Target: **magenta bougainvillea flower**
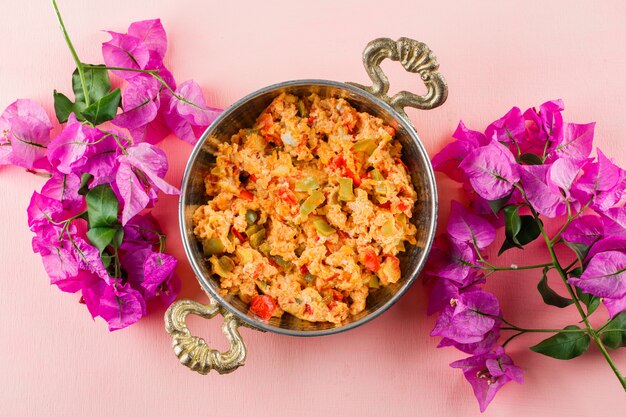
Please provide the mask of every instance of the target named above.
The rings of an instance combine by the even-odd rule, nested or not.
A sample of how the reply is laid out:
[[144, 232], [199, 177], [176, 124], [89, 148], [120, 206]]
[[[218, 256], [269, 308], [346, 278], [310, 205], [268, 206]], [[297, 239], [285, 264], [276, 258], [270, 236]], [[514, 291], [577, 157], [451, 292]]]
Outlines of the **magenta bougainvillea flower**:
[[488, 145], [476, 149], [467, 155], [463, 161], [459, 166], [465, 173], [475, 191], [482, 197], [488, 200], [497, 200], [511, 193], [515, 184], [519, 179], [519, 166], [510, 152], [505, 146], [494, 140]]
[[478, 400], [481, 412], [484, 412], [499, 390], [510, 381], [514, 381], [521, 384], [523, 381], [522, 370], [514, 364], [510, 357], [505, 354], [503, 348], [498, 348], [493, 352], [481, 354], [451, 363], [451, 367], [461, 369], [465, 377], [472, 387], [475, 395]]
[[[536, 352], [559, 359], [571, 359], [584, 353], [591, 341], [612, 349], [626, 345], [621, 335], [626, 332], [626, 323], [623, 319], [626, 308], [626, 208], [622, 205], [626, 189], [626, 173], [598, 149], [596, 159], [592, 155], [595, 123], [582, 124], [564, 123], [562, 113], [564, 108], [562, 100], [554, 100], [523, 112], [515, 107], [487, 127], [484, 133], [469, 129], [461, 121], [453, 136], [455, 140], [432, 159], [434, 168], [460, 183], [467, 202], [453, 201], [445, 233], [437, 238], [425, 272], [433, 287], [427, 313], [438, 315], [431, 335], [441, 337], [438, 347], [451, 347], [474, 356], [451, 363], [451, 367], [463, 369], [483, 412], [503, 385], [512, 380], [522, 383], [521, 371], [503, 351], [509, 342], [526, 333], [544, 331], [553, 335], [530, 349]], [[505, 319], [495, 296], [483, 289], [491, 275], [501, 270], [516, 271], [536, 277], [537, 288], [545, 304], [562, 308], [575, 304], [583, 318], [562, 330], [525, 329]], [[536, 239], [544, 241], [549, 256], [545, 263], [537, 265], [498, 265], [487, 256], [489, 247], [496, 241], [502, 242], [498, 255], [514, 248], [522, 249]], [[602, 301], [608, 313], [608, 322], [594, 329], [586, 318], [597, 310]], [[547, 275], [552, 269], [569, 289], [566, 297], [551, 288]], [[504, 227], [503, 242], [497, 236], [497, 229]], [[617, 369], [607, 352], [605, 357], [613, 370]], [[557, 224], [547, 228], [546, 219], [553, 219]], [[569, 259], [560, 259], [563, 252], [569, 253]], [[625, 389], [626, 381], [615, 371]], [[509, 336], [500, 344], [501, 333]]]
[[[168, 167], [166, 155], [156, 144], [172, 133], [192, 144], [221, 111], [208, 106], [197, 83], [188, 81], [178, 85], [163, 62], [167, 48], [167, 36], [159, 19], [132, 22], [126, 33], [108, 32], [112, 39], [102, 44], [103, 59], [109, 68], [81, 63], [84, 78], [76, 72], [73, 79], [75, 102], [55, 91], [55, 113], [62, 126], [58, 135], [51, 137], [52, 124], [40, 105], [29, 100], [17, 100], [0, 115], [0, 164], [13, 164], [32, 170], [48, 171], [51, 175], [39, 192], [34, 192], [27, 210], [29, 227], [33, 232], [32, 251], [40, 254], [51, 283], [66, 292], [81, 292], [80, 301], [85, 304], [93, 318], [102, 317], [112, 331], [129, 326], [146, 315], [153, 300], [170, 305], [180, 291], [181, 283], [176, 273], [177, 260], [165, 252], [165, 237], [158, 223], [147, 210], [157, 202], [159, 192], [178, 194], [179, 190], [164, 180]], [[111, 89], [109, 71], [122, 78], [122, 92]], [[120, 128], [112, 130], [107, 121]]]
[[37, 103], [31, 100], [19, 99], [7, 107], [0, 117], [0, 164], [10, 164], [19, 166], [29, 169], [41, 169], [48, 170], [49, 166], [45, 157], [48, 144], [50, 140], [50, 133], [52, 125], [44, 109]]

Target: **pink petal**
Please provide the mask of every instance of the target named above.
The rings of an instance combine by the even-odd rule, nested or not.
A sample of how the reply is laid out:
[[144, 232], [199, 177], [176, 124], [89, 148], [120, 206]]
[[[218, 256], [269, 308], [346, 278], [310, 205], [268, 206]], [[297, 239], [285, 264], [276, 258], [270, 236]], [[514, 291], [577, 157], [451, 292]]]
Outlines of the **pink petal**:
[[488, 126], [485, 131], [485, 137], [496, 140], [500, 142], [509, 143], [513, 141], [518, 142], [523, 141], [526, 134], [526, 130], [525, 121], [521, 111], [518, 107], [514, 107], [502, 117]]
[[569, 242], [581, 243], [589, 246], [604, 235], [604, 229], [602, 220], [600, 217], [592, 215], [584, 215], [578, 217], [571, 222], [562, 234], [563, 239]]
[[41, 194], [61, 202], [64, 210], [77, 214], [85, 209], [85, 198], [77, 193], [81, 185], [81, 178], [75, 174], [64, 174], [56, 171], [51, 178], [45, 183], [41, 190]]
[[473, 244], [475, 243], [478, 248], [484, 248], [488, 246], [495, 240], [496, 232], [495, 228], [485, 219], [469, 212], [457, 201], [453, 200], [450, 214], [447, 226], [447, 230], [448, 234], [457, 240]]
[[147, 124], [152, 121], [156, 117], [159, 107], [159, 95], [160, 85], [158, 81], [151, 76], [142, 74], [131, 79], [122, 96], [123, 112], [115, 117], [113, 123], [121, 127], [129, 129], [138, 128]]
[[603, 302], [609, 313], [610, 318], [612, 319], [618, 314], [626, 309], [626, 296], [619, 298], [612, 299], [614, 298], [603, 298]]
[[146, 311], [145, 301], [139, 292], [128, 285], [116, 289], [112, 286], [108, 286], [105, 290], [100, 301], [99, 314], [108, 324], [110, 332], [112, 331], [124, 328], [138, 321], [145, 315]]
[[438, 153], [433, 157], [432, 162], [434, 170], [447, 174], [449, 177], [458, 182], [463, 182], [466, 176], [464, 171], [458, 167], [460, 164], [467, 155], [477, 147], [468, 141], [457, 140], [448, 144]]
[[[135, 69], [145, 69], [150, 57], [149, 51], [146, 45], [138, 38], [134, 36], [108, 31], [108, 33], [112, 36], [111, 40], [102, 44], [102, 52], [104, 60], [107, 66], [112, 67], [119, 67]], [[114, 70], [113, 73], [118, 76], [125, 79], [130, 79], [140, 74], [133, 71], [122, 71]]]
[[467, 156], [460, 165], [460, 168], [464, 170], [469, 179], [472, 186], [479, 195], [488, 200], [496, 200], [505, 196], [513, 190], [513, 186], [519, 179], [519, 166], [508, 149], [498, 142], [492, 141], [489, 145], [476, 149]]
[[616, 298], [620, 298], [626, 296], [626, 254], [619, 251], [609, 251], [596, 254], [589, 262], [585, 270], [580, 278], [569, 278], [568, 283], [577, 286], [587, 293], [601, 297]]
[[128, 29], [128, 34], [138, 39], [146, 48], [150, 53], [154, 53], [162, 60], [165, 55], [167, 47], [167, 38], [166, 33], [161, 23], [160, 19], [151, 19], [135, 22], [133, 22]]
[[119, 158], [121, 164], [127, 163], [141, 170], [156, 187], [167, 194], [178, 194], [179, 190], [166, 182], [163, 179], [168, 169], [168, 164], [166, 155], [161, 149], [153, 145], [146, 143], [141, 143], [133, 147], [127, 148], [127, 154]]
[[74, 171], [80, 172], [87, 162], [89, 156], [92, 151], [90, 148], [98, 143], [104, 135], [100, 130], [87, 126], [76, 120], [75, 116], [71, 114], [67, 124], [61, 133], [52, 140], [48, 147], [48, 158], [52, 166], [62, 173], [68, 174]]
[[589, 156], [591, 152], [594, 133], [595, 121], [594, 123], [584, 124], [566, 123], [564, 126], [562, 139], [557, 145], [555, 149], [555, 153], [560, 156], [566, 156], [575, 159], [583, 159]]
[[556, 160], [551, 164], [547, 174], [548, 185], [552, 187], [557, 194], [560, 188], [565, 194], [568, 198], [570, 194], [569, 192], [580, 171], [580, 170], [587, 160], [575, 160], [565, 157]]
[[168, 281], [172, 278], [175, 269], [177, 265], [177, 260], [172, 256], [164, 253], [154, 252], [147, 257], [144, 262], [144, 279], [141, 285], [145, 290], [146, 300], [156, 296], [160, 286]]
[[115, 182], [123, 200], [122, 223], [124, 225], [133, 217], [144, 209], [151, 200], [145, 190], [145, 186], [139, 179], [133, 171], [131, 165], [127, 163], [121, 163], [116, 173]]
[[539, 213], [551, 218], [565, 214], [566, 210], [566, 205], [563, 197], [559, 192], [554, 192], [548, 184], [547, 175], [551, 165], [523, 165], [521, 171], [522, 184], [529, 202]]

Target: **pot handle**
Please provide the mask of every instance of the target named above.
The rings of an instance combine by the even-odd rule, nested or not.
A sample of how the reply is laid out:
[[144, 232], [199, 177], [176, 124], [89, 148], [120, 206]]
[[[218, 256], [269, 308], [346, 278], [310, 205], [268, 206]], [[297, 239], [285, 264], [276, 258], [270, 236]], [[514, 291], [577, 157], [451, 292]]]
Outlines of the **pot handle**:
[[[369, 87], [354, 83], [348, 83], [367, 91], [387, 103], [408, 120], [404, 107], [408, 106], [420, 109], [432, 109], [441, 105], [446, 101], [448, 91], [446, 82], [442, 75], [437, 72], [439, 65], [433, 52], [424, 43], [403, 37], [395, 41], [388, 38], [378, 38], [368, 43], [363, 52], [363, 62], [366, 70], [373, 84]], [[427, 88], [427, 93], [421, 96], [403, 90], [392, 97], [387, 96], [389, 89], [389, 81], [379, 64], [386, 58], [400, 62], [406, 71], [420, 74], [422, 80]]]
[[[218, 302], [209, 296], [209, 304], [203, 304], [190, 300], [182, 300], [174, 302], [165, 313], [165, 329], [172, 338], [172, 347], [180, 362], [192, 370], [204, 375], [213, 369], [220, 374], [229, 373], [244, 365], [247, 351], [246, 346], [238, 330], [239, 325], [245, 325], [231, 313], [221, 307]], [[220, 352], [209, 347], [204, 339], [191, 334], [186, 323], [186, 319], [189, 314], [194, 314], [204, 318], [210, 319], [219, 314], [224, 318], [222, 330], [230, 345], [230, 349], [225, 352]]]

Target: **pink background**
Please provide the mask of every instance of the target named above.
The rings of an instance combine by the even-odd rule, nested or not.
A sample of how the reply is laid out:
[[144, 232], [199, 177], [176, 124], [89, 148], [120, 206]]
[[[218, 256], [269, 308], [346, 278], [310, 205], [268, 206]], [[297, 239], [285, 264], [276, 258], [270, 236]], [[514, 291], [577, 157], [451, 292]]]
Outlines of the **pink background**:
[[[365, 43], [374, 38], [407, 36], [426, 42], [435, 51], [449, 85], [449, 99], [441, 109], [409, 112], [431, 156], [443, 147], [461, 118], [470, 126], [480, 130], [515, 104], [523, 108], [561, 97], [566, 102], [566, 119], [579, 122], [597, 121], [597, 144], [622, 164], [626, 164], [623, 123], [626, 118], [626, 31], [624, 2], [524, 1], [506, 5], [499, 1], [450, 2], [446, 1], [268, 1], [114, 0], [95, 2], [60, 0], [60, 6], [82, 61], [101, 63], [100, 43], [108, 37], [98, 29], [124, 30], [134, 20], [161, 17], [171, 40], [166, 62], [180, 82], [192, 77], [202, 86], [211, 104], [224, 107], [257, 88], [285, 80], [311, 77], [367, 83], [360, 56]], [[32, 254], [25, 210], [33, 189], [39, 189], [45, 180], [11, 167], [0, 168], [0, 215], [2, 219], [0, 301], [0, 416], [92, 415], [109, 417], [134, 415], [299, 416], [439, 416], [478, 415], [478, 406], [460, 372], [447, 366], [464, 355], [452, 349], [436, 349], [437, 340], [428, 336], [435, 319], [425, 316], [426, 289], [418, 282], [404, 298], [379, 319], [345, 334], [307, 340], [242, 330], [249, 347], [248, 364], [232, 375], [196, 375], [177, 363], [163, 328], [162, 308], [129, 329], [109, 334], [103, 321], [92, 321], [76, 295], [66, 295], [49, 285], [38, 255]], [[525, 371], [525, 385], [506, 385], [487, 412], [489, 416], [617, 415], [624, 410], [624, 393], [595, 347], [584, 356], [567, 363], [545, 358], [526, 349], [540, 338], [526, 335], [511, 343], [509, 353]], [[70, 92], [70, 75], [74, 66], [55, 21], [49, 1], [3, 1], [0, 6], [0, 108], [20, 97], [42, 101], [52, 116], [52, 89]], [[488, 286], [502, 298], [505, 315], [519, 325], [554, 327], [577, 321], [576, 312], [545, 307], [536, 293], [537, 271], [496, 275]], [[179, 258], [184, 298], [205, 299], [186, 262], [178, 234], [176, 197], [164, 196], [155, 213], [168, 234], [169, 250]], [[172, 163], [167, 179], [178, 185], [191, 147], [172, 138], [162, 143]], [[545, 262], [546, 254], [540, 244], [521, 252], [510, 251], [498, 264]], [[225, 347], [218, 322], [192, 321], [192, 328], [220, 347]], [[416, 78], [400, 72], [399, 67], [387, 62], [393, 89], [419, 89]], [[448, 216], [449, 198], [459, 194], [456, 185], [440, 177], [442, 221]], [[626, 372], [626, 351], [614, 353], [616, 362]]]

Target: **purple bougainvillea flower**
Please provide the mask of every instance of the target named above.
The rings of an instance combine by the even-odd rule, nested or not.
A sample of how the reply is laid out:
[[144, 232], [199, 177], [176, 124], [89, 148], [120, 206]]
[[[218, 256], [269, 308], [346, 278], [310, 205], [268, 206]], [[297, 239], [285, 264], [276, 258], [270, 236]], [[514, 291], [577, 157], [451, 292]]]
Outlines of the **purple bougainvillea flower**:
[[65, 174], [56, 171], [51, 178], [45, 183], [41, 190], [41, 194], [45, 196], [61, 202], [62, 206], [64, 210], [73, 214], [77, 214], [81, 212], [85, 209], [85, 198], [77, 193], [81, 185], [81, 180], [79, 176], [73, 173]]
[[167, 48], [167, 38], [166, 33], [161, 23], [160, 19], [152, 19], [134, 22], [128, 27], [128, 34], [140, 40], [141, 44], [148, 50], [150, 57], [146, 68], [154, 69], [159, 68], [162, 64]]
[[538, 110], [531, 108], [524, 112], [524, 118], [530, 122], [527, 128], [529, 140], [543, 147], [548, 140], [553, 143], [558, 141], [562, 133], [563, 121], [561, 112], [565, 108], [561, 99], [546, 102], [541, 105]]
[[459, 288], [458, 283], [444, 278], [442, 278], [435, 281], [430, 294], [429, 303], [426, 314], [431, 315], [442, 310], [451, 304], [449, 300], [458, 298], [459, 294]]
[[0, 117], [0, 164], [11, 164], [23, 167], [27, 169], [42, 169], [49, 170], [49, 166], [45, 158], [46, 148], [50, 140], [50, 133], [52, 126], [48, 117], [42, 106], [31, 100], [20, 99], [14, 102], [6, 108]]
[[[127, 128], [132, 134], [133, 130], [146, 125], [155, 119], [159, 109], [160, 101], [159, 97], [160, 85], [158, 81], [151, 76], [142, 74], [131, 79], [122, 94], [123, 112], [117, 115], [113, 121], [118, 126]], [[134, 137], [132, 138], [139, 142], [143, 137], [138, 138]]]
[[167, 159], [163, 151], [155, 146], [147, 143], [141, 143], [126, 150], [127, 154], [119, 157], [120, 165], [116, 177], [116, 184], [124, 203], [122, 218], [123, 226], [134, 216], [150, 204], [151, 199], [156, 197], [156, 188], [168, 194], [178, 194], [179, 190], [163, 180], [168, 168]]
[[552, 158], [555, 154], [558, 157], [568, 157], [574, 159], [585, 159], [591, 154], [595, 123], [584, 124], [566, 123], [563, 127], [562, 135], [560, 136], [560, 140], [555, 142], [552, 151]]
[[73, 244], [75, 255], [81, 269], [94, 273], [109, 284], [115, 283], [115, 278], [111, 277], [106, 270], [102, 262], [98, 249], [88, 243], [82, 237], [75, 236], [73, 239]]
[[198, 138], [210, 124], [214, 120], [221, 114], [222, 110], [213, 108], [207, 106], [200, 88], [196, 82], [190, 80], [181, 84], [176, 90], [176, 94], [184, 99], [184, 101], [175, 97], [171, 98], [169, 111], [165, 115], [165, 119], [167, 124], [177, 137], [192, 144], [196, 143]]
[[[119, 67], [135, 69], [146, 69], [148, 63], [150, 59], [150, 53], [146, 45], [138, 38], [134, 36], [110, 31], [108, 31], [112, 38], [111, 40], [102, 44], [102, 52], [105, 63], [108, 67]], [[134, 71], [126, 71], [112, 70], [114, 74], [120, 77], [128, 80], [141, 74]]]
[[604, 236], [604, 224], [601, 217], [593, 215], [584, 215], [578, 217], [571, 222], [561, 235], [563, 239], [569, 242], [580, 243], [590, 246]]
[[506, 355], [500, 346], [494, 352], [476, 355], [462, 360], [456, 361], [450, 364], [451, 367], [461, 369], [465, 377], [470, 384], [479, 403], [480, 411], [484, 412], [499, 390], [507, 383], [511, 381], [515, 381], [522, 384], [523, 380], [522, 370], [514, 364], [510, 357]]
[[539, 213], [551, 218], [565, 214], [567, 210], [567, 205], [565, 199], [559, 192], [555, 192], [553, 187], [549, 186], [549, 181], [547, 177], [550, 169], [550, 165], [523, 165], [521, 171], [521, 178], [524, 190], [529, 202]]
[[[90, 184], [90, 189], [102, 183], [113, 183], [115, 176], [119, 163], [117, 159], [121, 152], [120, 148], [113, 136], [104, 136], [95, 143], [88, 146], [89, 150], [86, 155], [86, 160], [81, 170], [94, 176], [93, 180]], [[111, 131], [116, 135], [120, 132]]]
[[491, 316], [497, 316], [500, 311], [498, 301], [494, 294], [481, 290], [477, 290], [460, 294], [458, 298], [450, 300], [450, 304], [442, 312], [438, 318], [434, 328], [431, 333], [431, 336], [439, 336], [447, 338], [459, 343], [473, 343], [480, 342], [490, 330], [492, 330], [497, 323], [497, 319]]
[[584, 173], [577, 182], [573, 190], [577, 198], [585, 203], [593, 198], [590, 207], [598, 211], [604, 211], [610, 209], [620, 202], [626, 189], [626, 171], [617, 166], [598, 149], [597, 151], [598, 157], [597, 162], [589, 163], [584, 167]]
[[500, 335], [500, 330], [498, 327], [494, 327], [493, 329], [486, 333], [481, 341], [473, 343], [459, 343], [447, 338], [443, 338], [437, 346], [439, 348], [452, 346], [461, 351], [468, 354], [477, 355], [484, 354], [492, 351], [498, 340]]
[[495, 240], [496, 232], [495, 228], [487, 221], [481, 217], [471, 213], [466, 209], [457, 201], [453, 200], [451, 204], [451, 210], [447, 226], [447, 231], [450, 236], [456, 240], [476, 245], [480, 249], [487, 247]]
[[482, 197], [488, 200], [496, 200], [510, 194], [513, 189], [514, 184], [519, 180], [519, 167], [510, 151], [503, 145], [496, 141], [492, 141], [490, 144], [476, 149], [467, 156], [459, 166], [464, 171], [475, 191]]
[[467, 128], [461, 120], [455, 132], [452, 136], [457, 140], [448, 144], [436, 155], [432, 158], [432, 163], [435, 170], [444, 173], [457, 182], [463, 182], [465, 179], [465, 174], [463, 170], [459, 168], [459, 165], [468, 154], [475, 149], [481, 146], [487, 145], [490, 141], [480, 132], [474, 131]]
[[606, 251], [598, 253], [591, 258], [586, 268], [580, 278], [572, 277], [568, 279], [568, 283], [576, 286], [588, 294], [616, 299], [626, 296], [626, 254], [620, 251]]
[[472, 265], [476, 265], [476, 253], [472, 246], [465, 242], [458, 241], [452, 238], [446, 237], [438, 240], [429, 258], [428, 267], [426, 273], [431, 276], [449, 279], [456, 282], [461, 285], [465, 284], [469, 276], [472, 269]]
[[112, 331], [124, 328], [138, 321], [145, 315], [146, 309], [145, 302], [140, 292], [126, 284], [122, 286], [115, 287], [111, 285], [106, 287], [100, 299], [99, 310], [99, 314], [108, 324], [110, 332]]
[[603, 298], [603, 302], [609, 313], [611, 319], [621, 312], [626, 310], [626, 296], [619, 298], [609, 298], [607, 297]]
[[485, 131], [485, 135], [487, 138], [494, 139], [500, 142], [512, 144], [523, 142], [526, 135], [526, 130], [525, 121], [521, 111], [518, 107], [514, 107], [502, 117], [488, 126]]
[[74, 254], [74, 250], [71, 242], [67, 239], [62, 239], [50, 240], [39, 238], [37, 235], [33, 240], [33, 251], [41, 255], [44, 267], [50, 279], [50, 283], [60, 286], [58, 287], [67, 292], [74, 292], [74, 286], [70, 283], [74, 281], [79, 271], [79, 264]]
[[124, 238], [122, 243], [120, 249], [127, 251], [136, 251], [147, 248], [151, 249], [160, 243], [160, 236], [161, 230], [158, 223], [151, 213], [148, 213], [144, 215], [137, 215], [130, 219], [124, 227]]
[[48, 147], [48, 159], [53, 167], [59, 171], [66, 174], [74, 172], [80, 172], [86, 163], [89, 156], [92, 151], [91, 147], [95, 145], [104, 137], [104, 133], [98, 129], [85, 125], [77, 120], [74, 114], [71, 114], [65, 127], [62, 132], [51, 141]]
[[147, 257], [144, 262], [144, 279], [140, 285], [144, 290], [144, 295], [146, 300], [159, 296], [165, 299], [165, 301], [170, 303], [178, 294], [180, 288], [179, 279], [174, 272], [177, 265], [177, 260], [173, 256], [158, 252], [154, 252]]
[[36, 192], [34, 192], [31, 198], [27, 211], [29, 228], [35, 232], [42, 227], [51, 225], [51, 221], [57, 223], [69, 217], [63, 208], [63, 204], [57, 200]]
[[586, 162], [586, 160], [575, 160], [565, 157], [556, 160], [550, 165], [546, 176], [547, 182], [552, 191], [564, 195], [565, 199], [570, 199], [570, 191], [582, 167]]

